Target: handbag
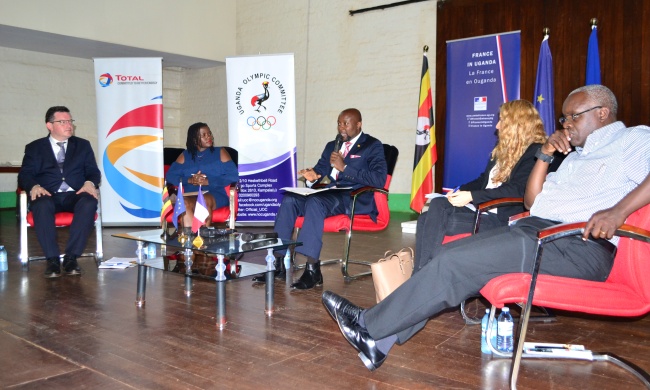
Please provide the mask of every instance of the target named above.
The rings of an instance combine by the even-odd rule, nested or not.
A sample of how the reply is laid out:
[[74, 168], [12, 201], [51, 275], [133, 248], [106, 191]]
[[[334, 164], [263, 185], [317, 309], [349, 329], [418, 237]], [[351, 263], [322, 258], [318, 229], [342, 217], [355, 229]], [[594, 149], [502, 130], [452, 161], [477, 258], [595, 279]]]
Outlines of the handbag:
[[372, 277], [376, 293], [377, 303], [382, 300], [410, 278], [414, 267], [413, 257], [414, 253], [411, 247], [401, 249], [397, 254], [390, 251], [386, 252], [384, 258], [380, 258], [378, 262], [371, 264]]

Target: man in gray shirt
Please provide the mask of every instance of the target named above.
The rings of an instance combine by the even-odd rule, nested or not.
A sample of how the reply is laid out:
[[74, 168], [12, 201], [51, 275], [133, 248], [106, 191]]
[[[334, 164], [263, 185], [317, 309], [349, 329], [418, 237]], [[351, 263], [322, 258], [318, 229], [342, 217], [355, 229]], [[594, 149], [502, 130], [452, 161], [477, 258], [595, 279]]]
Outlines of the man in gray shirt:
[[[616, 121], [617, 103], [613, 92], [601, 85], [589, 85], [575, 90], [565, 99], [561, 121], [564, 130], [553, 134], [541, 148], [526, 188], [525, 203], [530, 209], [530, 217], [519, 220], [514, 226], [495, 229], [447, 244], [417, 273], [380, 303], [366, 310], [329, 291], [323, 292], [323, 303], [338, 324], [343, 335], [359, 353], [361, 359], [368, 369], [374, 370], [384, 362], [391, 347], [396, 343], [403, 344], [425, 325], [428, 319], [443, 310], [458, 305], [469, 297], [478, 295], [481, 288], [494, 277], [514, 272], [529, 272], [534, 258], [538, 230], [563, 222], [586, 221], [597, 211], [615, 208], [619, 204], [630, 204], [628, 194], [634, 198], [636, 208], [648, 203], [650, 197], [640, 194], [636, 189], [642, 182], [645, 189], [650, 168], [650, 128], [643, 126], [628, 128]], [[590, 222], [591, 237], [573, 236], [562, 238], [545, 245], [541, 273], [603, 282], [610, 272], [616, 250], [617, 239], [611, 235], [617, 227], [601, 216], [596, 224]], [[545, 174], [555, 152], [569, 154], [555, 173]]]

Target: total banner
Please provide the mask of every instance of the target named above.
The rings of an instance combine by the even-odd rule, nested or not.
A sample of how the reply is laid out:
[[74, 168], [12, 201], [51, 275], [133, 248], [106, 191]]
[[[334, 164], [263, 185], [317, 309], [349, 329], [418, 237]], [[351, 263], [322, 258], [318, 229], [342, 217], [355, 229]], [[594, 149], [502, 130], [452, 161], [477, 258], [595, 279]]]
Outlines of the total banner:
[[293, 53], [272, 55], [246, 56], [226, 58], [228, 113], [229, 145], [238, 151], [238, 167], [240, 178], [239, 204], [237, 218], [238, 223], [255, 222], [268, 223], [274, 221], [283, 195], [279, 190], [284, 187], [295, 187], [297, 182], [295, 98], [294, 63]]
[[520, 99], [520, 31], [505, 33], [457, 40], [447, 41], [447, 92], [445, 150], [443, 178], [443, 189], [450, 189], [476, 179], [483, 171], [497, 140], [496, 125], [499, 119], [499, 109], [502, 104], [511, 100]]
[[164, 178], [163, 165], [163, 143], [162, 58], [94, 58], [94, 76], [96, 91], [99, 166], [102, 173], [101, 195], [102, 213], [102, 222], [106, 225], [130, 225], [155, 226], [160, 224], [160, 215], [162, 203], [161, 196]]

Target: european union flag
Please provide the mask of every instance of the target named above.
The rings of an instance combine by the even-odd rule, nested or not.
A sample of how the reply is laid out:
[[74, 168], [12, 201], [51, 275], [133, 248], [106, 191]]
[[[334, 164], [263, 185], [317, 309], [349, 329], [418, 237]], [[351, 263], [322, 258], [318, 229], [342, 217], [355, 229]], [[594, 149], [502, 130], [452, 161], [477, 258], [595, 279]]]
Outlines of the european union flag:
[[177, 198], [174, 209], [173, 218], [173, 223], [176, 229], [178, 230], [178, 218], [181, 214], [185, 212], [186, 210], [184, 202], [183, 193], [182, 180], [180, 184], [179, 183]]
[[601, 84], [600, 62], [599, 57], [599, 53], [597, 33], [597, 27], [592, 25], [592, 30], [590, 36], [588, 46], [587, 60], [586, 73], [586, 85], [597, 84]]
[[538, 111], [544, 124], [545, 131], [550, 136], [555, 130], [554, 95], [554, 88], [552, 58], [548, 41], [548, 35], [546, 35], [541, 43], [536, 80], [535, 92], [533, 101], [535, 107]]

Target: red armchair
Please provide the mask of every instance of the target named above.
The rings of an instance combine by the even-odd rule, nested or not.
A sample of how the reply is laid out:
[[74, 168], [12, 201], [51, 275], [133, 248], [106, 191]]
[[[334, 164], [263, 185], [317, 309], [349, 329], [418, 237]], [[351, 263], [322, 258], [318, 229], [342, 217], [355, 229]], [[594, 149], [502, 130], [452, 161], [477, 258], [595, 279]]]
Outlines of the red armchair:
[[[523, 353], [523, 349], [530, 313], [530, 304], [570, 311], [601, 315], [624, 317], [631, 317], [644, 315], [650, 312], [650, 260], [650, 206], [646, 206], [631, 215], [623, 226], [616, 231], [616, 235], [621, 237], [611, 273], [605, 282], [598, 282], [547, 275], [539, 275], [539, 265], [542, 260], [542, 249], [544, 244], [567, 235], [582, 234], [585, 223], [562, 224], [542, 230], [538, 235], [538, 249], [532, 273], [516, 273], [504, 275], [494, 278], [481, 290], [481, 294], [492, 304], [491, 321], [493, 320], [495, 309], [510, 303], [526, 302], [521, 318], [513, 359], [511, 378], [511, 388], [516, 388], [517, 377], [522, 357], [530, 357]], [[650, 376], [638, 367], [614, 355], [607, 353], [593, 353], [593, 360], [612, 362], [634, 374], [650, 389]]]

